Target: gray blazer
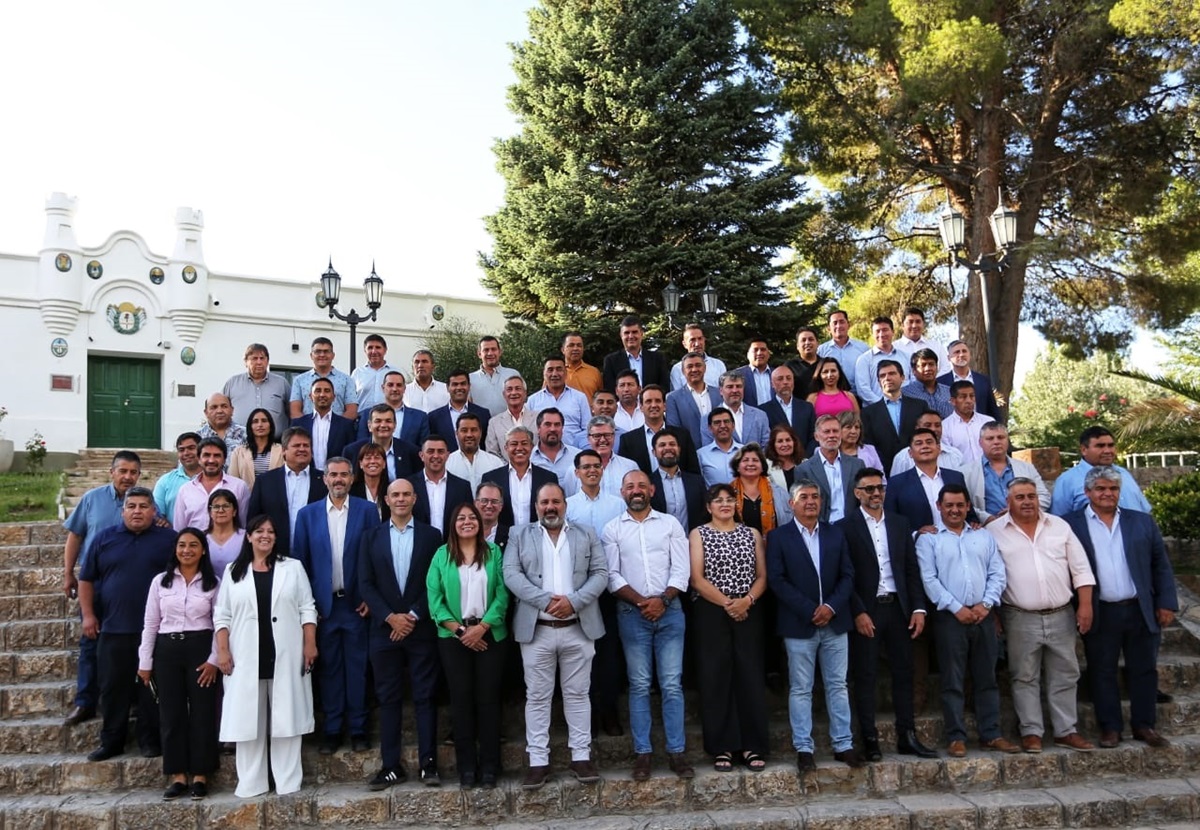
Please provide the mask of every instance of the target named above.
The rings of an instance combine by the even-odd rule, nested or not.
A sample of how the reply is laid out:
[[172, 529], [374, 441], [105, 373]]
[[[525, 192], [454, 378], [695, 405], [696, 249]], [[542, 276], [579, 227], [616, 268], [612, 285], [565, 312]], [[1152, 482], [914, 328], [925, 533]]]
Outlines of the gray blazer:
[[[824, 471], [823, 460], [819, 450], [799, 465], [794, 475], [794, 482], [806, 478], [812, 480], [820, 487], [822, 499], [820, 521], [829, 521], [831, 492], [829, 480]], [[839, 456], [844, 494], [844, 514], [858, 504], [854, 491], [854, 477], [858, 470], [865, 466], [861, 459], [843, 454]]]
[[[514, 638], [521, 643], [532, 642], [538, 615], [549, 604], [552, 593], [542, 587], [543, 530], [538, 522], [513, 528], [504, 556], [503, 565], [504, 582], [517, 602], [512, 627]], [[583, 632], [589, 639], [596, 640], [606, 633], [597, 602], [598, 598], [608, 585], [607, 560], [598, 537], [589, 527], [569, 524], [565, 530], [574, 561], [573, 591], [566, 596], [577, 612]]]

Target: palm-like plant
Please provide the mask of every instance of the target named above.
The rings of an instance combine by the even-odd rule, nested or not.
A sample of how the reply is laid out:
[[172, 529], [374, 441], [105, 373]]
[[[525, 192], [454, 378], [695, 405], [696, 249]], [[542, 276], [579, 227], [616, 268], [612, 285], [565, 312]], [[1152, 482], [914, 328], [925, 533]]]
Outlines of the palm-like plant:
[[1147, 383], [1169, 392], [1174, 395], [1146, 399], [1130, 406], [1125, 412], [1118, 429], [1123, 451], [1180, 450], [1192, 450], [1200, 448], [1200, 383], [1134, 371], [1114, 370], [1113, 374]]

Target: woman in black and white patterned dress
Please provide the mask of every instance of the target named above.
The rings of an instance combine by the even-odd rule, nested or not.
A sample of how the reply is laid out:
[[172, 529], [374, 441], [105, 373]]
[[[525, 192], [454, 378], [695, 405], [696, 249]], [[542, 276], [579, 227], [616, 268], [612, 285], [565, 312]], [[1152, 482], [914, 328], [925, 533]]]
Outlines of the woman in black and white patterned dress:
[[752, 771], [762, 771], [768, 746], [763, 650], [763, 613], [755, 606], [766, 590], [766, 571], [763, 535], [736, 519], [737, 496], [729, 484], [716, 484], [706, 492], [706, 504], [711, 516], [710, 522], [695, 529], [690, 533], [691, 580], [694, 596], [692, 624], [703, 647], [696, 652], [705, 751], [713, 756], [716, 771], [731, 771], [735, 754]]

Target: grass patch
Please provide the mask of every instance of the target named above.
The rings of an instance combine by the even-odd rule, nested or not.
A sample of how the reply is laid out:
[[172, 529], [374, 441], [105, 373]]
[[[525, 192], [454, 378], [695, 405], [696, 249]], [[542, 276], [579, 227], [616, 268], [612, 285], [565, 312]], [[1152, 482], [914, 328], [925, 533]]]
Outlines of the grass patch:
[[62, 485], [62, 472], [48, 472], [31, 475], [23, 473], [8, 473], [0, 474], [0, 522], [30, 522], [58, 519], [58, 508], [55, 500]]

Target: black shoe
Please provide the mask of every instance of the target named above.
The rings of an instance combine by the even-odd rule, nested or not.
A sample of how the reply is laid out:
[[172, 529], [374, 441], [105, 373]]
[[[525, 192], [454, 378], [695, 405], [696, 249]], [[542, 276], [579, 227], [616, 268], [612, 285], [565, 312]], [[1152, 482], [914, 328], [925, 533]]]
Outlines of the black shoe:
[[88, 754], [87, 761], [96, 762], [104, 761], [123, 754], [123, 750], [108, 748], [103, 746]]
[[934, 758], [938, 757], [936, 751], [922, 744], [918, 738], [914, 730], [907, 730], [898, 736], [897, 746], [897, 750], [900, 754], [913, 755], [923, 758]]
[[864, 762], [855, 749], [849, 749], [834, 753], [834, 759], [840, 761], [852, 768], [858, 768], [864, 766]]
[[497, 775], [493, 772], [484, 772], [481, 777], [481, 785], [483, 789], [495, 789], [497, 786]]
[[369, 790], [376, 791], [384, 790], [394, 785], [403, 784], [407, 779], [407, 775], [403, 767], [399, 767], [392, 769], [382, 769], [369, 781], [368, 786]]
[[92, 707], [87, 707], [75, 706], [64, 720], [64, 725], [69, 726], [74, 726], [90, 720], [96, 718], [96, 710]]
[[1173, 702], [1173, 695], [1156, 689], [1156, 703], [1160, 704], [1164, 704]]
[[437, 787], [441, 786], [441, 780], [435, 763], [431, 762], [421, 769], [419, 777], [421, 782], [427, 786], [433, 787]]
[[878, 739], [873, 737], [871, 738], [864, 738], [864, 755], [867, 761], [874, 762], [882, 761], [882, 755]]
[[225, 742], [221, 744], [220, 751], [222, 755], [231, 756], [236, 755], [236, 743], [232, 742]]
[[187, 784], [183, 782], [173, 782], [166, 790], [163, 794], [162, 798], [166, 801], [172, 801], [181, 797], [187, 793], [189, 788]]
[[809, 752], [797, 752], [797, 764], [798, 770], [801, 774], [811, 772], [815, 772], [817, 768], [814, 759], [813, 753]]
[[148, 748], [143, 748], [141, 753], [143, 758], [152, 758], [161, 757], [162, 753], [161, 747], [146, 747]]
[[191, 787], [191, 800], [203, 800], [208, 794], [208, 790], [206, 782], [202, 781], [194, 781]]
[[460, 788], [466, 790], [473, 789], [476, 785], [476, 773], [463, 771], [460, 775]]
[[454, 746], [455, 742], [453, 729], [451, 729], [446, 735], [442, 742], [443, 746]]
[[319, 751], [320, 755], [332, 755], [339, 748], [341, 741], [340, 735], [335, 734], [333, 735], [327, 734], [322, 737], [320, 744]]
[[352, 751], [357, 752], [366, 751], [370, 749], [370, 742], [366, 735], [360, 735], [354, 735], [351, 739]]

